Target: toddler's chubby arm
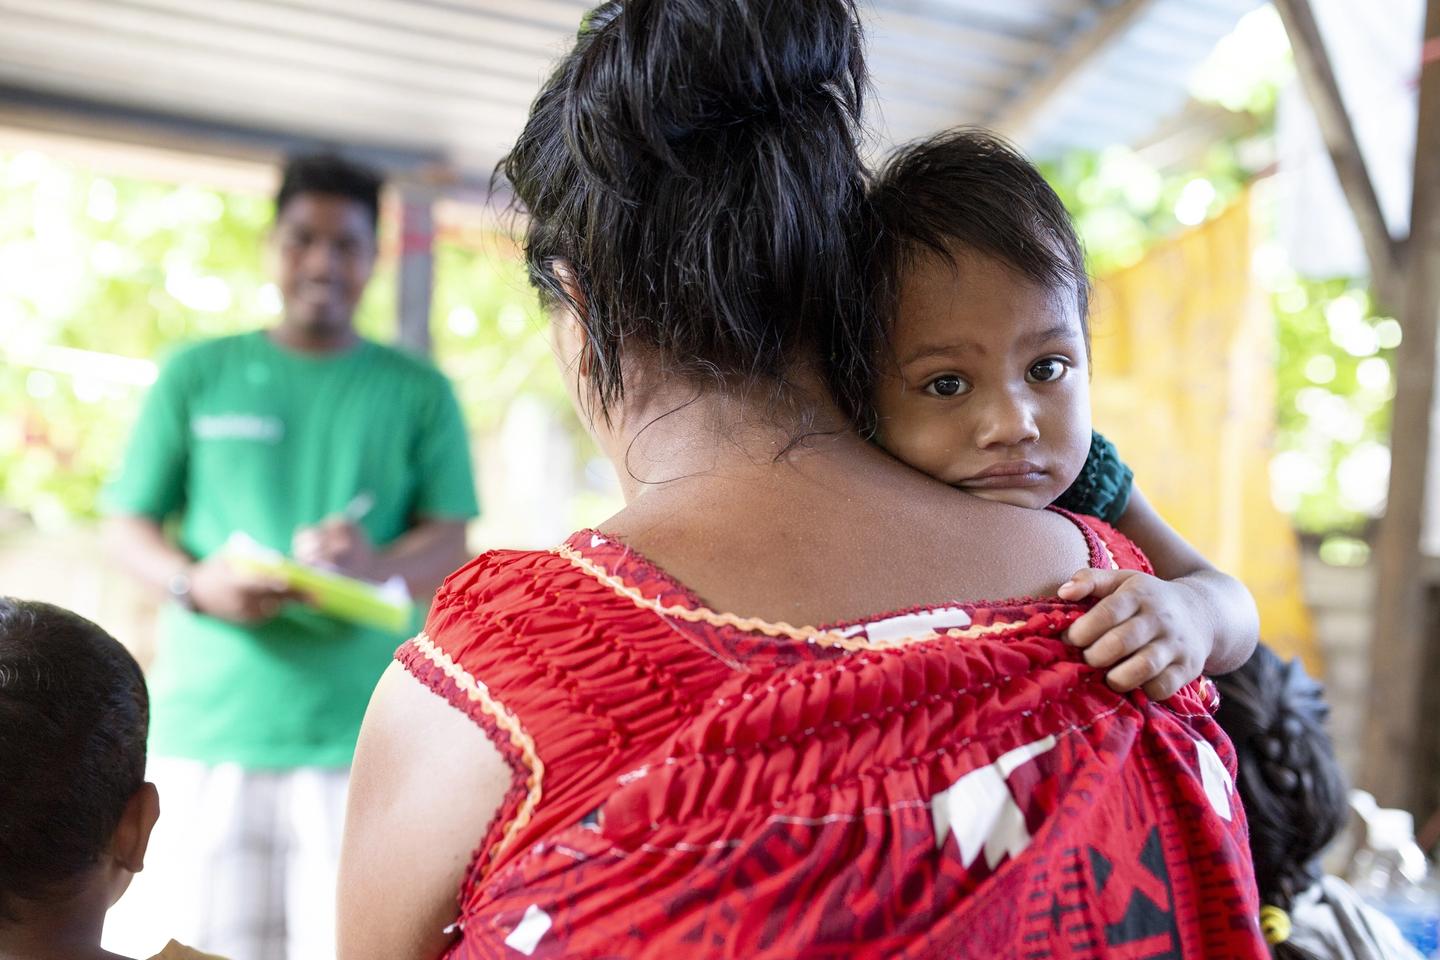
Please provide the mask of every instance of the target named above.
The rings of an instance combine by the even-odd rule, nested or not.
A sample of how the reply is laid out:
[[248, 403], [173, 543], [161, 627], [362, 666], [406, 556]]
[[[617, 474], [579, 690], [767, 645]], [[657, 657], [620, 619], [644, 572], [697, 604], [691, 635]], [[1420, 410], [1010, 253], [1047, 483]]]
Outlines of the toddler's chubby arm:
[[1139, 687], [1154, 700], [1165, 700], [1201, 673], [1224, 674], [1245, 663], [1259, 640], [1258, 612], [1249, 591], [1237, 580], [1217, 570], [1164, 521], [1136, 487], [1116, 526], [1149, 556], [1158, 577], [1127, 570], [1080, 570], [1058, 592], [1067, 601], [1095, 597], [1100, 601], [1069, 628], [1068, 641], [1083, 649], [1086, 662], [1098, 668], [1108, 668], [1107, 683], [1122, 693]]

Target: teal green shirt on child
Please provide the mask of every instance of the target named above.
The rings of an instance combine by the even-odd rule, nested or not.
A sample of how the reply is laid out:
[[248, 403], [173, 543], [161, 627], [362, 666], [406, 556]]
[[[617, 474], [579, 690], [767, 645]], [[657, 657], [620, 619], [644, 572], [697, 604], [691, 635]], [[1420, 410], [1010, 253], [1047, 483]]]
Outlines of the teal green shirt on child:
[[[178, 542], [192, 557], [206, 558], [237, 531], [288, 555], [295, 530], [342, 512], [358, 495], [367, 494], [373, 504], [360, 523], [378, 549], [395, 540], [419, 520], [465, 520], [477, 514], [465, 427], [448, 381], [432, 364], [363, 339], [341, 354], [319, 357], [285, 350], [260, 331], [201, 343], [182, 350], [165, 366], [147, 398], [120, 472], [103, 497], [106, 512], [178, 521]], [[154, 754], [272, 769], [349, 765], [368, 698], [403, 636], [349, 624], [294, 603], [269, 622], [238, 625], [169, 605], [162, 613], [159, 647], [149, 678], [152, 700], [151, 749]]]

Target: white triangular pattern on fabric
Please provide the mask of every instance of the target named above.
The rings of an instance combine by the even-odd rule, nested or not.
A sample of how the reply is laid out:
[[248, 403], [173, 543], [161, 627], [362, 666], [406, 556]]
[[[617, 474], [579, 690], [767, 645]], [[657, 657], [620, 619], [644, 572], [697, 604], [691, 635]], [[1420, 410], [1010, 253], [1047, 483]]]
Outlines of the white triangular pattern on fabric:
[[605, 538], [595, 534], [592, 534], [590, 541], [590, 546], [592, 549], [604, 545], [608, 542]]
[[933, 610], [901, 615], [867, 623], [865, 627], [866, 636], [873, 642], [891, 642], [912, 637], [923, 636], [931, 632], [940, 633], [952, 628], [963, 628], [971, 625], [971, 618], [963, 609], [956, 607], [946, 607]]
[[1234, 784], [1230, 774], [1214, 749], [1206, 740], [1196, 740], [1195, 744], [1203, 789], [1212, 807], [1223, 819], [1230, 821], [1233, 816], [1231, 796], [1234, 790]]
[[987, 867], [992, 871], [1003, 858], [1017, 856], [1029, 846], [1031, 839], [1023, 812], [1007, 793], [1007, 801], [1000, 812], [985, 843], [984, 850]]
[[531, 956], [538, 947], [540, 941], [552, 925], [553, 921], [549, 914], [533, 903], [526, 910], [519, 923], [503, 941], [506, 945], [527, 956]]
[[999, 768], [1003, 777], [1007, 778], [1012, 774], [1023, 764], [1036, 757], [1053, 749], [1057, 742], [1055, 735], [1050, 735], [1041, 739], [1021, 746], [1009, 751], [996, 760], [994, 765]]
[[1007, 805], [1014, 806], [1013, 798], [998, 771], [992, 766], [986, 766], [965, 775], [944, 791], [932, 798], [931, 806], [938, 847], [943, 847], [953, 829], [961, 860], [966, 867], [972, 864], [985, 842], [1005, 817]]
[[992, 869], [1006, 856], [1015, 857], [1027, 847], [1031, 839], [1023, 812], [1016, 803], [1006, 781], [1020, 766], [1055, 747], [1057, 739], [1052, 735], [1009, 751], [992, 763], [966, 774], [949, 787], [931, 798], [931, 811], [938, 849], [944, 846], [950, 834], [954, 833], [963, 865], [969, 868], [983, 848], [988, 866]]

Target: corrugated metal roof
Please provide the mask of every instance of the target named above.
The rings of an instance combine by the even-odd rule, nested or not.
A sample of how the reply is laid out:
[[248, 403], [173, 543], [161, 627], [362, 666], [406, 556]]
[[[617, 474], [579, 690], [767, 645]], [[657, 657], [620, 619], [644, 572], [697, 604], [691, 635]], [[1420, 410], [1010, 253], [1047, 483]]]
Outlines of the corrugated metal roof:
[[1187, 86], [1190, 75], [1243, 16], [1260, 5], [1256, 0], [1158, 0], [1139, 15], [1129, 29], [1073, 78], [1037, 116], [1028, 145], [1037, 154], [1050, 154], [1072, 148], [1097, 148], [1117, 143], [1131, 143], [1148, 137], [1162, 121], [1182, 109], [1188, 99]]
[[[572, 39], [586, 0], [0, 0], [0, 124], [5, 100], [29, 99], [32, 120], [37, 106], [140, 110], [186, 123], [219, 125], [294, 138], [314, 138], [386, 149], [409, 157], [442, 159], [473, 176], [483, 177], [517, 132], [543, 75]], [[877, 98], [873, 119], [879, 147], [960, 122], [1006, 124], [1019, 109], [1024, 122], [1012, 131], [1037, 154], [1141, 139], [1184, 103], [1188, 73], [1258, 0], [870, 0], [864, 5]]]

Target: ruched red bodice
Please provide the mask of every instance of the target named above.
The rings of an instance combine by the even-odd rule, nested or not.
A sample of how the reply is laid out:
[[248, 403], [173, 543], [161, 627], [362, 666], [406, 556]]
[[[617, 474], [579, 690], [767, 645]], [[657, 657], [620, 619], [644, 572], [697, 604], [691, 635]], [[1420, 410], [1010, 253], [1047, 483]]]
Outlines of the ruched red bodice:
[[[460, 897], [459, 936], [448, 957], [726, 957], [1257, 958], [1268, 956], [1255, 925], [1256, 905], [1230, 746], [1211, 718], [1213, 686], [1202, 679], [1162, 705], [1112, 691], [1061, 637], [1086, 607], [1049, 598], [954, 604], [815, 628], [796, 628], [717, 613], [645, 560], [604, 534], [584, 530], [555, 551], [486, 553], [452, 576], [438, 594], [424, 633], [400, 649], [406, 668], [490, 733], [515, 772], [514, 787], [477, 851]], [[1098, 521], [1076, 518], [1090, 541], [1093, 565], [1149, 570], [1134, 545]]]

